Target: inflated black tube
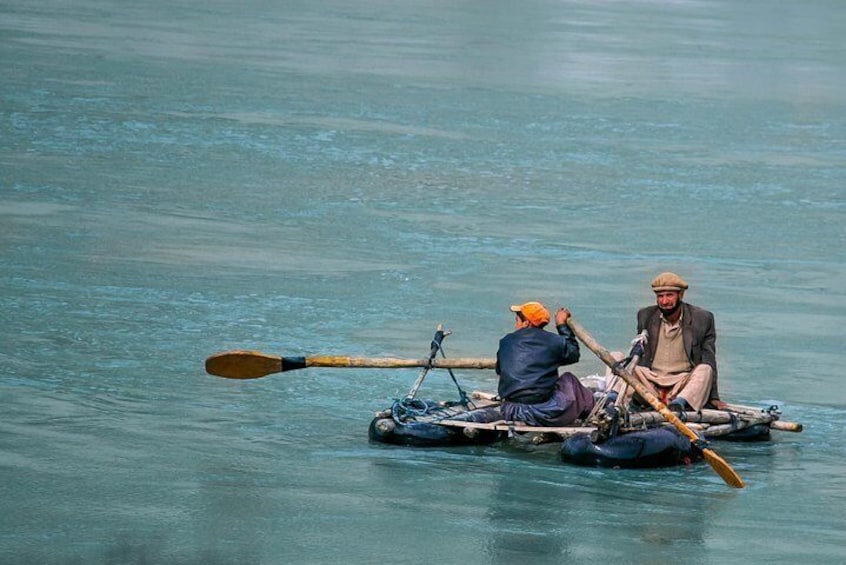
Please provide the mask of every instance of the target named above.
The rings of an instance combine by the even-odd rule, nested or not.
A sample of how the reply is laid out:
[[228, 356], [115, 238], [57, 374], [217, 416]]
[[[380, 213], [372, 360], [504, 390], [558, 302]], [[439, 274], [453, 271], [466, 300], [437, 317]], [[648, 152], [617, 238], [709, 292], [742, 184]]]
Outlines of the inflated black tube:
[[439, 418], [446, 418], [476, 422], [488, 422], [502, 419], [498, 407], [491, 407], [455, 414], [446, 411], [447, 409], [435, 407], [431, 401], [416, 401], [421, 410], [428, 413], [419, 419], [412, 417], [399, 417], [402, 412], [396, 403], [391, 411], [397, 416], [387, 417], [383, 416], [374, 418], [369, 425], [368, 434], [370, 440], [381, 443], [419, 447], [439, 447], [465, 445], [487, 445], [505, 438], [508, 432], [493, 430], [476, 430], [471, 434], [465, 434], [462, 428], [443, 426], [436, 423]]
[[698, 458], [693, 449], [689, 440], [673, 428], [661, 427], [647, 430], [630, 432], [613, 437], [601, 443], [593, 443], [588, 434], [580, 434], [567, 438], [562, 444], [560, 451], [561, 459], [565, 462], [578, 465], [589, 466], [629, 468], [646, 468], [665, 467], [688, 463]]
[[[370, 423], [368, 433], [370, 440], [381, 443], [419, 447], [441, 447], [465, 445], [486, 445], [503, 439], [505, 432], [490, 430], [480, 430], [471, 437], [467, 435], [459, 428], [453, 428], [432, 423], [410, 422], [396, 422], [389, 418], [374, 418]], [[384, 421], [392, 423], [394, 425], [383, 425]]]
[[735, 441], [738, 442], [761, 442], [771, 440], [770, 427], [768, 423], [761, 423], [752, 425], [732, 432], [724, 435], [719, 435], [709, 438], [709, 440]]

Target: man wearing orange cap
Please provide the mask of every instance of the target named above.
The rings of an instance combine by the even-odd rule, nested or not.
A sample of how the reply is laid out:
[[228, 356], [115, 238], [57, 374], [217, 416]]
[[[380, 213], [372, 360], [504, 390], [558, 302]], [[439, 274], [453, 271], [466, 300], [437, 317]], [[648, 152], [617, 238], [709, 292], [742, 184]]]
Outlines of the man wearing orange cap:
[[[691, 410], [698, 411], [708, 403], [717, 408], [722, 408], [726, 405], [720, 400], [717, 387], [716, 336], [714, 317], [711, 312], [684, 302], [683, 297], [689, 285], [678, 275], [671, 272], [663, 272], [650, 283], [656, 298], [656, 304], [639, 310], [637, 314], [637, 332], [648, 330], [647, 345], [638, 365], [633, 372], [643, 385], [672, 409], [679, 411]], [[628, 388], [621, 402], [631, 399], [634, 390]], [[620, 392], [627, 388], [622, 381], [614, 389]]]
[[500, 339], [497, 355], [496, 371], [499, 376], [498, 393], [502, 401], [502, 413], [505, 420], [517, 421], [536, 426], [564, 426], [589, 413], [595, 403], [592, 394], [571, 372], [557, 373], [560, 366], [576, 363], [580, 357], [579, 345], [566, 323], [570, 314], [567, 309], [558, 308], [555, 319], [558, 336], [543, 329], [550, 321], [550, 313], [540, 302], [527, 302], [510, 308], [515, 315], [515, 331]]

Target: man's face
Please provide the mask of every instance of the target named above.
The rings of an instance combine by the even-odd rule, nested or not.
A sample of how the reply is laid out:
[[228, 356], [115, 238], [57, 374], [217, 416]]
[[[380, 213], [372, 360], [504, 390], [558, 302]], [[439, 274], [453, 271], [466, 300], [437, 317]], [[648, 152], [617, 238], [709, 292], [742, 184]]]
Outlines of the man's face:
[[663, 291], [656, 293], [656, 303], [659, 308], [665, 315], [669, 315], [675, 312], [680, 304], [681, 294], [679, 291]]

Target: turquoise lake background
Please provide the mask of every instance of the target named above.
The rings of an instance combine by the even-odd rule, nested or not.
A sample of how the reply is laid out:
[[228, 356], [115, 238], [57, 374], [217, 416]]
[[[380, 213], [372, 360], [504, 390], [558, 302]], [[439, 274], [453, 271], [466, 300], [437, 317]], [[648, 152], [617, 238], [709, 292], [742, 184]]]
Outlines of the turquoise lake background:
[[[0, 501], [0, 562], [13, 564], [376, 563], [777, 563], [829, 564], [846, 561], [844, 326], [846, 319], [846, 10], [842, 2], [612, 1], [442, 2], [220, 0], [130, 3], [105, 0], [0, 1]], [[776, 432], [768, 443], [713, 445], [744, 479], [748, 488], [729, 490], [707, 464], [643, 471], [579, 468], [561, 464], [556, 447], [517, 441], [488, 447], [413, 449], [371, 444], [366, 435], [370, 418], [412, 387], [417, 370], [305, 369], [246, 382], [205, 375], [202, 361], [219, 350], [253, 349], [286, 356], [329, 354], [423, 358], [438, 323], [453, 331], [443, 344], [449, 357], [490, 357], [513, 322], [507, 306], [530, 299], [564, 305], [608, 349], [625, 349], [635, 333], [635, 310], [652, 302], [650, 279], [663, 270], [677, 271], [692, 285], [685, 299], [716, 313], [721, 394], [728, 401], [765, 408], [777, 404], [786, 420], [805, 424], [802, 434]], [[446, 374], [433, 372], [420, 391], [425, 398], [454, 399], [457, 391]], [[497, 380], [491, 371], [455, 371], [464, 389], [493, 391]], [[586, 376], [603, 370], [586, 348], [574, 372]]]

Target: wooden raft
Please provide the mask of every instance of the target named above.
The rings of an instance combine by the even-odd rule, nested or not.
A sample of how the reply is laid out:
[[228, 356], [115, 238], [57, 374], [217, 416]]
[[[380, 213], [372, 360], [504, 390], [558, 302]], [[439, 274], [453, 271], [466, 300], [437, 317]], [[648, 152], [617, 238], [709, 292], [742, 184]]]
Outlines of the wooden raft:
[[[728, 405], [728, 411], [724, 410], [704, 409], [698, 412], [685, 412], [682, 419], [692, 429], [699, 432], [706, 438], [726, 435], [754, 425], [767, 424], [772, 429], [794, 432], [802, 432], [802, 424], [781, 421], [776, 413], [742, 405]], [[505, 431], [521, 434], [538, 434], [532, 439], [537, 443], [567, 438], [579, 434], [591, 434], [593, 440], [599, 433], [597, 427], [588, 425], [559, 427], [532, 426], [519, 422], [502, 420], [484, 423], [450, 419], [444, 419], [433, 422], [439, 425], [464, 429], [464, 433], [471, 437], [479, 430]], [[668, 424], [659, 412], [648, 411], [628, 414], [628, 426], [619, 428], [620, 433], [624, 433]], [[486, 407], [498, 404], [493, 394], [476, 391], [470, 395]]]

